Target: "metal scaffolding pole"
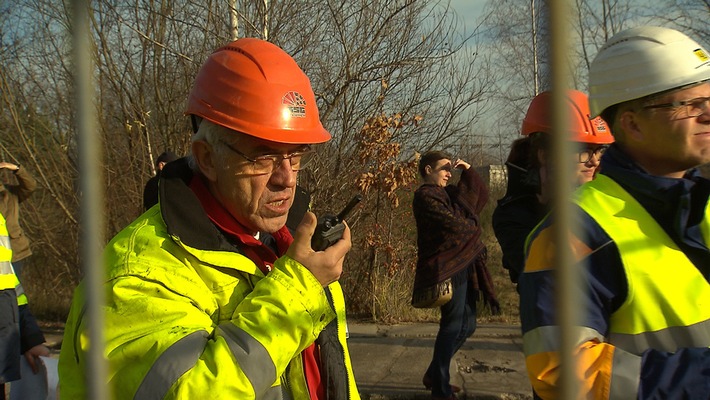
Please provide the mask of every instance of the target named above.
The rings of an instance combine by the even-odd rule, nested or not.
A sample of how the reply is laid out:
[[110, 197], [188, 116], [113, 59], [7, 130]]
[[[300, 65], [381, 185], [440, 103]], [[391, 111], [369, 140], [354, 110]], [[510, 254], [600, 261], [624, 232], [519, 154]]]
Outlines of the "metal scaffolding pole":
[[572, 144], [569, 139], [569, 116], [566, 112], [566, 91], [569, 87], [571, 80], [568, 74], [569, 68], [570, 44], [567, 39], [571, 30], [567, 16], [571, 14], [568, 0], [548, 0], [549, 17], [552, 82], [553, 120], [555, 160], [556, 165], [554, 207], [555, 217], [556, 265], [557, 312], [560, 336], [560, 351], [561, 371], [559, 391], [557, 397], [561, 399], [580, 399], [580, 384], [576, 375], [576, 359], [574, 354], [576, 344], [576, 329], [579, 325], [580, 305], [579, 283], [580, 275], [572, 256], [569, 238], [570, 231], [574, 234], [577, 229], [574, 223], [572, 205], [569, 201], [574, 187], [574, 164], [569, 155], [573, 153]]
[[81, 232], [79, 238], [81, 261], [84, 274], [84, 285], [90, 348], [86, 371], [89, 399], [110, 400], [110, 392], [107, 388], [107, 363], [103, 356], [104, 352], [103, 330], [104, 272], [102, 257], [105, 227], [103, 207], [104, 201], [102, 171], [100, 167], [103, 163], [101, 137], [97, 134], [93, 83], [92, 38], [89, 27], [90, 2], [86, 0], [73, 0], [73, 46], [76, 119], [76, 131], [79, 155]]

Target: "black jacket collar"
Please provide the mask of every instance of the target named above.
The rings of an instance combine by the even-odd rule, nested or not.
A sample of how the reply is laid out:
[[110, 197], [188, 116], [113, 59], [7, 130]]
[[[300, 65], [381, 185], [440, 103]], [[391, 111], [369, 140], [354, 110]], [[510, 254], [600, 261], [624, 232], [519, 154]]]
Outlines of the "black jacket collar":
[[198, 199], [189, 187], [190, 182], [194, 175], [188, 163], [188, 158], [182, 158], [166, 165], [162, 171], [159, 183], [159, 198], [161, 213], [169, 234], [178, 238], [185, 244], [191, 247], [203, 250], [220, 251], [238, 251], [237, 247], [232, 244], [210, 220]]

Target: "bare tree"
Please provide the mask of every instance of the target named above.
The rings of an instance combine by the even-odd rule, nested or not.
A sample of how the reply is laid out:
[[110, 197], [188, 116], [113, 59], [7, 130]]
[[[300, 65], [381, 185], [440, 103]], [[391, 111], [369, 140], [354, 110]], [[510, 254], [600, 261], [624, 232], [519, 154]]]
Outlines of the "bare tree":
[[[548, 89], [544, 76], [537, 76], [545, 71], [538, 64], [546, 63], [547, 53], [538, 41], [540, 25], [539, 5], [543, 1], [517, 0], [501, 0], [488, 3], [482, 24], [487, 37], [487, 49], [491, 55], [491, 62], [496, 65], [498, 76], [496, 95], [492, 99], [494, 112], [486, 124], [491, 132], [497, 132], [501, 135], [499, 143], [510, 143], [519, 133], [522, 120], [530, 102], [537, 93], [537, 83], [541, 82], [540, 89]], [[569, 64], [572, 69], [569, 73], [577, 90], [586, 91], [589, 66], [598, 49], [611, 36], [622, 29], [648, 21], [645, 11], [645, 5], [640, 0], [576, 0], [572, 13], [569, 17], [572, 28], [568, 41], [572, 44], [569, 54], [571, 59]], [[501, 161], [505, 158], [506, 152], [500, 152], [504, 155]]]
[[[30, 258], [25, 276], [31, 280], [33, 275], [42, 278], [42, 286], [27, 285], [27, 292], [34, 293], [56, 287], [78, 280], [78, 257], [76, 244], [78, 236], [76, 179], [75, 147], [70, 128], [71, 115], [70, 98], [71, 89], [70, 66], [66, 64], [68, 48], [65, 44], [67, 21], [62, 19], [53, 20], [49, 15], [63, 10], [62, 4], [49, 4], [39, 10], [37, 2], [29, 1], [16, 4], [2, 3], [0, 22], [0, 126], [3, 132], [0, 146], [3, 159], [19, 163], [35, 176], [41, 188], [27, 202], [23, 202], [21, 216], [26, 233], [33, 243], [34, 256]], [[68, 291], [65, 285], [62, 295], [50, 289], [45, 303], [60, 306], [47, 311], [56, 312], [68, 304]], [[17, 21], [32, 22], [30, 26]]]
[[663, 0], [653, 3], [649, 12], [649, 19], [655, 24], [669, 26], [678, 29], [706, 46], [710, 45], [710, 27], [707, 22], [710, 15], [710, 0]]
[[[98, 129], [104, 144], [105, 164], [95, 166], [103, 172], [106, 185], [107, 239], [140, 214], [143, 183], [151, 176], [155, 155], [166, 149], [186, 154], [191, 130], [184, 112], [187, 96], [198, 68], [211, 51], [233, 39], [237, 20], [240, 36], [266, 37], [293, 55], [312, 80], [324, 124], [335, 139], [318, 150], [321, 156], [311, 170], [302, 172], [302, 183], [314, 193], [314, 210], [320, 213], [341, 206], [356, 190], [356, 177], [379, 163], [375, 158], [362, 165], [357, 158], [358, 137], [369, 118], [399, 114], [410, 120], [416, 116], [419, 123], [398, 127], [387, 140], [401, 148], [392, 165], [406, 165], [415, 152], [481, 142], [482, 137], [472, 132], [492, 92], [491, 73], [478, 47], [459, 32], [459, 20], [445, 1], [407, 0], [334, 1], [302, 0], [293, 8], [293, 2], [255, 0], [157, 1], [99, 0], [92, 2], [91, 20]], [[2, 136], [2, 156], [18, 161], [40, 177], [41, 189], [23, 214], [36, 254], [28, 263], [28, 289], [42, 288], [32, 295], [36, 303], [47, 303], [49, 312], [62, 313], [80, 276], [78, 257], [78, 200], [76, 151], [69, 33], [72, 25], [67, 1], [24, 0], [14, 3], [0, 2], [0, 102], [0, 128], [14, 134]], [[383, 221], [388, 221], [388, 243], [411, 243], [411, 223], [390, 207], [379, 209], [380, 196], [391, 196], [388, 191], [371, 192], [352, 230], [358, 237]], [[360, 238], [352, 254], [350, 273], [360, 273], [355, 267], [366, 256]], [[412, 253], [409, 258], [393, 265], [410, 265]], [[53, 278], [46, 282], [39, 278], [48, 276]]]

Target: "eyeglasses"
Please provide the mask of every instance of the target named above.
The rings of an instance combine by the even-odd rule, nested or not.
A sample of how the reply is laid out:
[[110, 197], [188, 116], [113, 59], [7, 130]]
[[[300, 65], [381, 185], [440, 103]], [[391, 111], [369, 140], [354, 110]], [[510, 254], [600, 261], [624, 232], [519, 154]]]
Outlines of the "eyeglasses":
[[710, 97], [699, 97], [693, 99], [659, 104], [649, 105], [642, 107], [645, 109], [672, 108], [679, 109], [679, 118], [690, 118], [697, 117], [709, 111], [710, 104]]
[[608, 146], [601, 146], [591, 149], [583, 149], [578, 152], [578, 162], [581, 164], [589, 162], [595, 155], [598, 161], [606, 150], [607, 150]]
[[251, 162], [252, 172], [256, 174], [269, 174], [279, 167], [283, 160], [288, 160], [293, 171], [298, 171], [306, 167], [307, 164], [312, 160], [315, 153], [309, 147], [286, 155], [280, 154], [270, 154], [251, 157], [245, 154], [224, 141], [221, 141], [227, 148], [236, 153], [248, 161]]

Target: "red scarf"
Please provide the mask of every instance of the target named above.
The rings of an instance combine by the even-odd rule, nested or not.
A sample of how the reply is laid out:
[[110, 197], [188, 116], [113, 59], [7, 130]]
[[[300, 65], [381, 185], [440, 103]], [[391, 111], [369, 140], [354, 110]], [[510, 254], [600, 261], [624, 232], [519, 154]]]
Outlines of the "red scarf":
[[[254, 237], [219, 203], [211, 193], [199, 175], [195, 175], [190, 182], [190, 187], [200, 202], [211, 221], [227, 235], [237, 242], [241, 251], [261, 269], [264, 274], [268, 274], [273, 269], [273, 264], [278, 257], [272, 250]], [[320, 365], [320, 356], [318, 347], [314, 343], [302, 352], [306, 380], [310, 395], [312, 400], [325, 400], [325, 388], [321, 380]], [[283, 255], [294, 240], [286, 226], [285, 226], [271, 235], [275, 238], [279, 255]]]

